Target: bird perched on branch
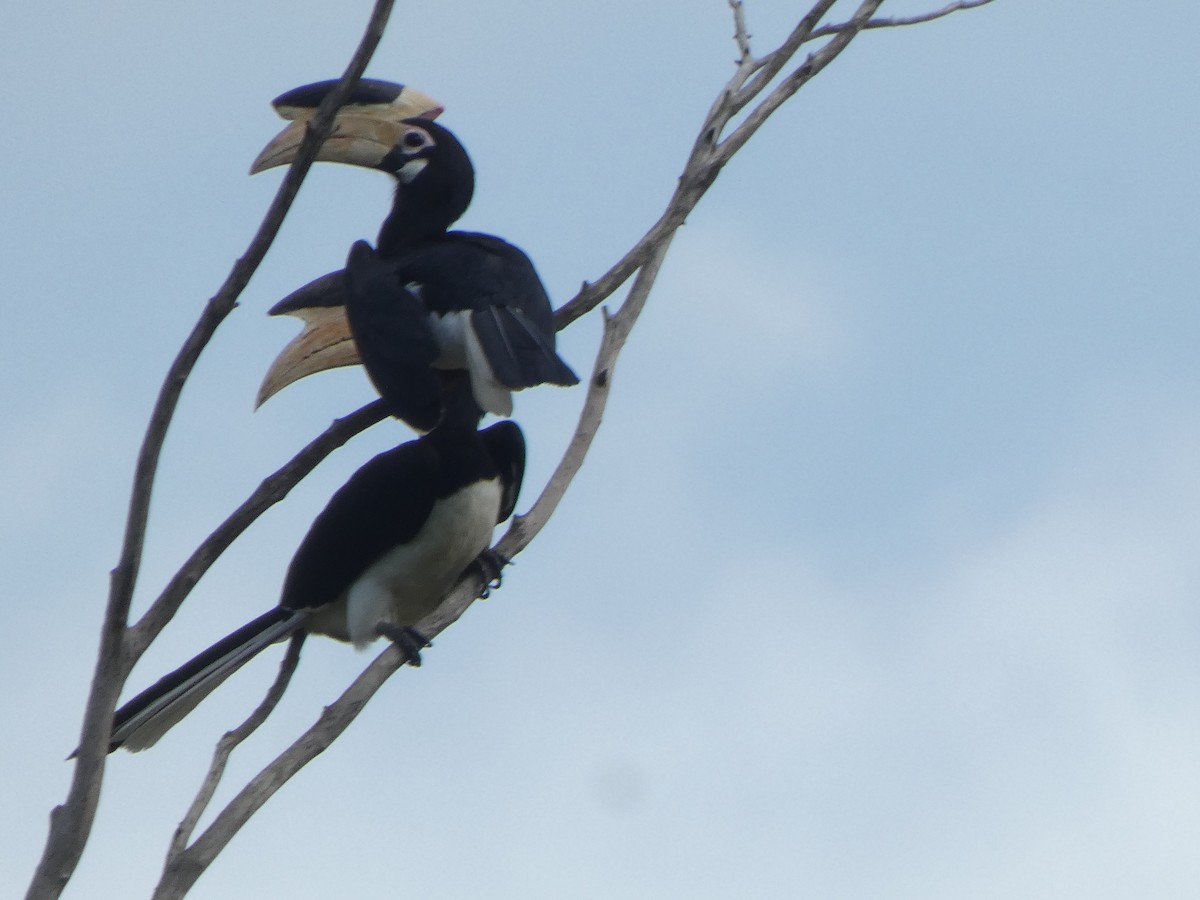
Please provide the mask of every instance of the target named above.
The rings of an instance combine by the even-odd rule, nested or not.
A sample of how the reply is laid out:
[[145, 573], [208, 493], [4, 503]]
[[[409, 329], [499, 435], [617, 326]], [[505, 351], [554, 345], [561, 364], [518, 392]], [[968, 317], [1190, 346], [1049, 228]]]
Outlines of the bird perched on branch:
[[462, 379], [449, 387], [444, 420], [431, 432], [379, 455], [360, 468], [332, 498], [311, 526], [289, 566], [278, 606], [248, 623], [127, 702], [115, 714], [110, 749], [142, 750], [152, 745], [230, 675], [267, 646], [301, 630], [351, 642], [360, 647], [381, 636], [397, 642], [416, 666], [427, 640], [413, 626], [434, 610], [468, 567], [477, 562], [489, 582], [498, 582], [503, 560], [488, 551], [493, 527], [512, 515], [524, 473], [525, 445], [520, 426], [508, 420], [477, 432], [478, 412]]
[[[448, 230], [466, 210], [474, 191], [474, 169], [464, 147], [450, 131], [427, 118], [385, 119], [357, 110], [343, 128], [344, 149], [323, 150], [322, 158], [385, 171], [395, 179], [394, 203], [380, 230], [375, 249], [360, 241], [353, 246], [345, 269], [314, 280], [273, 307], [270, 314], [295, 314], [305, 320], [305, 329], [274, 361], [257, 396], [259, 405], [294, 380], [324, 369], [361, 362], [393, 413], [420, 431], [434, 428], [441, 414], [439, 372], [466, 370], [479, 409], [502, 416], [512, 414], [511, 392], [541, 384], [574, 385], [579, 379], [557, 355], [551, 302], [529, 258], [519, 248], [493, 235]], [[251, 171], [291, 162], [302, 135], [297, 132], [290, 148], [277, 138]], [[311, 89], [305, 97], [316, 105], [322, 92]], [[351, 143], [351, 127], [360, 129], [359, 142]]]

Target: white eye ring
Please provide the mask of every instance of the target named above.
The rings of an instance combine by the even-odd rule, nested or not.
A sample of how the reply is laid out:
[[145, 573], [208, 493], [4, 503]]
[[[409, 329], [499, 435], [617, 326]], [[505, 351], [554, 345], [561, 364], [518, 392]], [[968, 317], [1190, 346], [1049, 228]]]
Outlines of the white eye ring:
[[406, 152], [411, 152], [423, 149], [433, 143], [432, 139], [427, 133], [420, 129], [416, 128], [412, 128], [405, 132], [401, 139], [401, 145]]
[[405, 163], [397, 170], [396, 175], [402, 183], [409, 184], [418, 177], [428, 163], [427, 159], [420, 158], [409, 161]]

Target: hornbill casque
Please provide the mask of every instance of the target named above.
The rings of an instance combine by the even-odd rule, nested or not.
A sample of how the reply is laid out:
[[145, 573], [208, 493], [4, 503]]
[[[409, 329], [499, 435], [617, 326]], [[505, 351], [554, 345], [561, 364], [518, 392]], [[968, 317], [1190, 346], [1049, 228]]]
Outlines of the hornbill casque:
[[[551, 302], [529, 258], [518, 248], [494, 235], [448, 230], [468, 207], [474, 190], [474, 169], [464, 148], [450, 131], [426, 117], [384, 118], [365, 105], [345, 114], [342, 145], [323, 150], [320, 158], [385, 171], [396, 180], [393, 206], [380, 230], [375, 248], [360, 240], [351, 249], [346, 268], [314, 280], [275, 305], [269, 313], [297, 315], [305, 321], [305, 330], [283, 350], [270, 368], [258, 395], [258, 405], [293, 381], [321, 370], [361, 362], [393, 414], [422, 432], [434, 428], [442, 414], [439, 381], [445, 371], [466, 370], [479, 409], [503, 416], [512, 414], [511, 392], [541, 384], [574, 385], [579, 379], [557, 355]], [[303, 131], [278, 136], [251, 169], [255, 172], [292, 161]], [[275, 102], [318, 104], [331, 82], [291, 91]]]
[[[408, 118], [435, 119], [445, 108], [431, 97], [413, 88], [394, 82], [364, 78], [359, 80], [337, 112], [330, 135], [318, 150], [317, 160], [354, 163], [369, 166], [379, 158], [380, 147], [390, 148], [394, 144], [399, 123]], [[291, 162], [320, 103], [337, 84], [338, 80], [328, 80], [295, 88], [275, 98], [271, 103], [278, 115], [291, 123], [268, 143], [252, 164], [251, 174]]]
[[490, 584], [498, 584], [503, 560], [488, 550], [493, 528], [512, 515], [524, 473], [525, 445], [520, 427], [509, 419], [477, 432], [479, 416], [465, 377], [460, 372], [457, 379], [447, 379], [446, 415], [433, 431], [381, 454], [364, 465], [335, 494], [315, 520], [289, 565], [278, 606], [238, 629], [124, 704], [115, 714], [109, 752], [122, 746], [134, 752], [149, 747], [229, 676], [267, 646], [301, 630], [363, 646], [381, 636], [398, 643], [413, 664], [420, 665], [419, 651], [428, 641], [412, 627], [433, 610], [468, 567], [478, 564]]

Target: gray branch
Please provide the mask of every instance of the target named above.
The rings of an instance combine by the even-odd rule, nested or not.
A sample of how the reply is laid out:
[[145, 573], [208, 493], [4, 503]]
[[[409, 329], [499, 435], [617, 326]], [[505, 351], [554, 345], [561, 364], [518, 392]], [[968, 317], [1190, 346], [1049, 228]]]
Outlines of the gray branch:
[[[929, 22], [949, 15], [955, 12], [977, 8], [993, 2], [993, 0], [959, 0], [938, 10], [923, 14], [906, 17], [872, 19], [863, 26], [864, 30], [907, 26]], [[809, 39], [812, 40], [834, 34], [850, 26], [848, 24], [824, 26], [814, 31]]]
[[218, 742], [207, 774], [191, 806], [175, 832], [169, 847], [163, 874], [153, 896], [157, 900], [182, 897], [211, 861], [215, 853], [201, 864], [198, 860], [202, 855], [202, 847], [188, 845], [195, 828], [215, 793], [232, 752], [264, 723], [280, 701], [298, 665], [306, 634], [302, 630], [292, 636], [276, 677], [261, 703], [241, 725], [225, 734]]

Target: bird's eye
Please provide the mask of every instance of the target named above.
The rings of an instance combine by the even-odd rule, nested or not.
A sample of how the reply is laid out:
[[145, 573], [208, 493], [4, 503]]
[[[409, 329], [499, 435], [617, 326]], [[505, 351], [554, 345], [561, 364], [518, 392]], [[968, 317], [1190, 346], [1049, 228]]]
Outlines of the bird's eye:
[[413, 129], [406, 132], [402, 137], [401, 142], [403, 147], [407, 150], [419, 150], [426, 146], [429, 141], [427, 136], [424, 132], [417, 129]]

